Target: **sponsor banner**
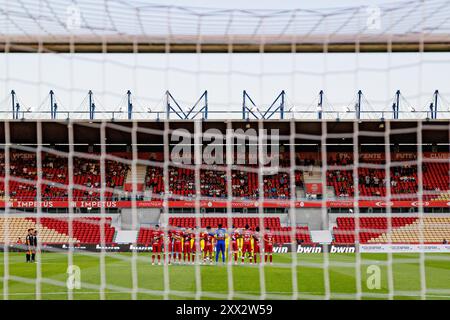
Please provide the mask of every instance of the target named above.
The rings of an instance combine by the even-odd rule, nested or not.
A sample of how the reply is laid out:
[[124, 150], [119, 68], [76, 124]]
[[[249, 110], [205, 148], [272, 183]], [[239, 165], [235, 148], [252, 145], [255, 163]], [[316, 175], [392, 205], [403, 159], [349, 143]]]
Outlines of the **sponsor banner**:
[[320, 244], [302, 245], [296, 245], [284, 244], [279, 246], [274, 246], [273, 253], [290, 253], [293, 249], [300, 254], [310, 254], [327, 252], [331, 254], [340, 253], [354, 253], [358, 250], [362, 253], [418, 253], [422, 252], [429, 253], [450, 253], [450, 245], [432, 244], [419, 245], [417, 244], [399, 244], [387, 245], [379, 244], [361, 245], [357, 246], [353, 245], [337, 245], [333, 244], [325, 245]]
[[[137, 244], [106, 244], [103, 246], [100, 244], [88, 244], [78, 243], [71, 246], [68, 244], [41, 244], [41, 252], [53, 252], [68, 251], [70, 250], [76, 252], [100, 252], [103, 250], [106, 252], [151, 252], [152, 248], [151, 245]], [[294, 249], [297, 253], [306, 254], [321, 253], [325, 252], [332, 253], [354, 253], [356, 249], [354, 245], [324, 245], [320, 244], [302, 245], [294, 245], [287, 243], [273, 246], [273, 253], [290, 253]], [[24, 252], [28, 249], [26, 245], [15, 245], [8, 245], [8, 250], [12, 252]], [[0, 252], [4, 250], [4, 246], [0, 245]]]
[[[382, 244], [363, 244], [358, 246], [352, 245], [319, 244], [301, 245], [293, 245], [287, 243], [280, 245], [273, 246], [273, 253], [291, 253], [293, 249], [299, 254], [314, 254], [327, 252], [331, 254], [348, 253], [355, 253], [357, 249], [362, 253], [450, 253], [450, 245], [438, 244], [394, 244], [390, 245]], [[71, 250], [75, 252], [99, 252], [103, 251], [108, 252], [152, 252], [152, 246], [141, 244], [106, 244], [102, 246], [101, 244], [77, 244], [70, 246], [67, 244], [41, 244], [41, 252], [54, 252], [67, 251]], [[26, 245], [15, 245], [8, 245], [8, 250], [12, 252], [24, 252], [28, 249]], [[0, 245], [0, 252], [4, 251], [4, 246]]]
[[426, 159], [439, 159], [448, 160], [450, 157], [450, 152], [424, 152], [423, 154], [423, 158]]
[[365, 162], [372, 161], [383, 161], [385, 158], [385, 154], [380, 152], [378, 153], [360, 153], [359, 157], [360, 159], [361, 160]]
[[[385, 161], [385, 153], [379, 152], [363, 152], [359, 154], [360, 160], [365, 162], [378, 161]], [[391, 161], [413, 161], [417, 159], [417, 153], [413, 152], [392, 152], [391, 155]], [[446, 160], [450, 158], [450, 152], [423, 152], [423, 159], [442, 159]], [[303, 160], [312, 160], [321, 161], [321, 154], [317, 152], [300, 152], [296, 154], [298, 159]], [[353, 160], [353, 152], [327, 152], [327, 159], [344, 159]]]
[[[139, 152], [138, 155], [139, 159], [162, 162], [164, 161], [164, 152]], [[363, 152], [359, 154], [360, 159], [366, 161], [380, 161], [385, 160], [385, 152]], [[402, 161], [415, 160], [417, 157], [417, 153], [413, 152], [394, 152], [390, 155], [392, 160]], [[320, 152], [310, 152], [296, 152], [296, 158], [303, 160], [321, 160], [321, 156]], [[450, 152], [423, 152], [423, 158], [428, 159], [448, 159], [450, 156]], [[353, 152], [327, 152], [327, 159], [353, 159]], [[19, 159], [36, 159], [36, 153], [26, 152], [12, 152], [10, 157], [14, 160]], [[236, 156], [238, 159], [242, 159], [246, 158], [256, 160], [259, 154], [255, 153], [245, 154], [241, 153], [237, 153]], [[124, 152], [111, 152], [110, 154], [115, 157], [126, 159], [130, 159], [130, 153]], [[189, 159], [193, 157], [193, 153], [183, 153], [182, 156], [175, 153], [172, 160], [178, 159], [189, 158]], [[280, 156], [289, 158], [289, 153], [280, 153]], [[208, 154], [204, 154], [204, 158], [215, 158], [209, 154]], [[4, 153], [0, 153], [0, 159], [4, 159]], [[94, 153], [95, 155], [99, 155], [98, 153]]]
[[450, 245], [428, 244], [421, 245], [415, 244], [364, 244], [359, 246], [359, 251], [362, 253], [423, 253], [421, 252], [428, 253], [434, 253], [432, 252], [441, 253], [450, 253]]
[[121, 204], [121, 202], [127, 203], [128, 202], [131, 204], [131, 201], [73, 201], [72, 202], [66, 201], [28, 201], [12, 200], [8, 202], [4, 201], [0, 201], [0, 208], [3, 208], [7, 205], [12, 208], [20, 208], [24, 209], [29, 208], [35, 208], [39, 207], [44, 208], [66, 208], [70, 207], [83, 208], [118, 208]]
[[[149, 252], [152, 250], [151, 246], [140, 244], [103, 244], [105, 245], [97, 244], [88, 244], [78, 243], [71, 246], [68, 244], [41, 244], [41, 252], [54, 252], [67, 251], [71, 250], [75, 252], [99, 252], [103, 251], [108, 252]], [[25, 252], [29, 248], [25, 245], [9, 245], [7, 250], [14, 252]], [[4, 246], [2, 244], [0, 247], [0, 252], [4, 250]]]
[[[364, 152], [359, 154], [360, 160], [365, 162], [378, 161], [385, 161], [385, 153], [377, 152]], [[413, 152], [395, 152], [391, 154], [391, 161], [412, 161], [417, 159], [417, 153]], [[450, 152], [423, 152], [423, 159], [442, 159], [446, 160], [450, 158]], [[346, 159], [353, 160], [353, 152], [327, 152], [327, 159]], [[321, 160], [321, 155], [317, 152], [300, 152], [296, 154], [298, 159], [307, 160]]]
[[308, 254], [328, 252], [329, 253], [355, 253], [356, 249], [354, 245], [337, 245], [331, 244], [327, 245], [319, 244], [301, 245], [282, 244], [284, 245], [274, 246], [273, 253], [288, 253], [294, 250], [300, 254]]
[[412, 152], [399, 152], [397, 153], [392, 153], [392, 160], [395, 161], [412, 161], [416, 160], [417, 156], [417, 154]]
[[[132, 201], [74, 201], [69, 203], [68, 201], [19, 201], [15, 200], [8, 203], [9, 207], [18, 209], [35, 208], [39, 207], [44, 208], [66, 208], [70, 207], [79, 208], [131, 208], [133, 204]], [[373, 207], [385, 207], [389, 206], [393, 208], [428, 207], [450, 207], [450, 201], [444, 201], [393, 201], [389, 202], [372, 200], [355, 202], [351, 200], [330, 200], [325, 203], [327, 208], [351, 208], [358, 207], [362, 208]], [[263, 202], [262, 206], [266, 208], [289, 208], [291, 204], [289, 200], [267, 200]], [[163, 201], [157, 200], [144, 200], [135, 202], [137, 208], [163, 208]], [[223, 200], [216, 200], [212, 201], [204, 200], [200, 200], [200, 207], [207, 208], [227, 208], [227, 201]], [[257, 201], [251, 200], [244, 200], [240, 201], [232, 201], [231, 206], [234, 208], [257, 208], [261, 204]], [[168, 201], [168, 206], [175, 208], [195, 208], [195, 201], [191, 200], [175, 200], [173, 201]], [[322, 201], [294, 201], [295, 208], [321, 208], [323, 204]], [[4, 208], [8, 204], [4, 201], [0, 201], [0, 208]]]

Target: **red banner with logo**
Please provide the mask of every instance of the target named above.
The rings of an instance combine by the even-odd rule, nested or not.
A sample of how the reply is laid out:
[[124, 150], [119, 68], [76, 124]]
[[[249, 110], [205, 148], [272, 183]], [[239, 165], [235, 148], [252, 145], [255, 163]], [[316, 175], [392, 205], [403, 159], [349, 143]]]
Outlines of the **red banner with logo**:
[[320, 183], [305, 183], [305, 189], [306, 193], [311, 194], [318, 195], [322, 194], [322, 184]]
[[[363, 200], [356, 203], [351, 200], [331, 200], [326, 202], [320, 201], [293, 201], [292, 205], [297, 208], [319, 208], [323, 206], [331, 208], [352, 208], [358, 206], [362, 208], [373, 207], [386, 207], [390, 206], [394, 208], [425, 207], [450, 207], [450, 201], [423, 201], [425, 202], [401, 200], [388, 202], [372, 200]], [[10, 201], [8, 204], [4, 201], [0, 201], [0, 208], [4, 208], [7, 205], [12, 208], [34, 208], [38, 207], [45, 208], [65, 208], [69, 207], [69, 201], [43, 201], [39, 203], [36, 201]], [[289, 208], [291, 204], [290, 200], [267, 200], [262, 203], [252, 200], [244, 200], [240, 201], [231, 201], [232, 208], [256, 208], [260, 207], [271, 208]], [[133, 208], [133, 201], [73, 201], [70, 206], [78, 208]], [[175, 208], [196, 208], [196, 202], [191, 200], [175, 200], [167, 202], [167, 206]], [[162, 200], [149, 200], [147, 201], [136, 201], [134, 205], [138, 208], [162, 208], [164, 204]], [[199, 204], [203, 208], [227, 208], [227, 201], [223, 200], [211, 201], [205, 200], [201, 200]]]

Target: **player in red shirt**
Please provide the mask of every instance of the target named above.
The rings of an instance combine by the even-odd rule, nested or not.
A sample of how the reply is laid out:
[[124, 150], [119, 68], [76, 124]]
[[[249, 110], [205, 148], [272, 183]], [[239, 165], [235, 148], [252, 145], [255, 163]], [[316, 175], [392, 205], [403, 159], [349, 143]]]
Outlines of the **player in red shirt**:
[[233, 224], [233, 229], [230, 235], [230, 241], [229, 245], [230, 253], [230, 261], [231, 261], [233, 255], [234, 257], [234, 264], [238, 264], [237, 263], [239, 248], [238, 243], [238, 239], [241, 238], [241, 235], [238, 229], [237, 230]]
[[270, 262], [271, 265], [272, 263], [273, 249], [274, 237], [269, 227], [266, 227], [266, 229], [263, 240], [264, 242], [264, 251], [265, 261], [267, 264], [267, 259], [269, 256]]
[[[259, 227], [256, 227], [255, 231], [253, 234], [253, 250], [254, 260], [255, 264], [258, 263], [258, 255], [260, 256], [260, 252], [261, 252], [260, 248], [261, 244], [261, 236]], [[262, 261], [260, 257], [260, 263]]]
[[158, 264], [161, 264], [161, 256], [162, 246], [164, 237], [164, 233], [161, 229], [160, 231], [159, 225], [155, 225], [155, 230], [153, 230], [151, 234], [152, 252], [152, 265], [156, 264], [155, 263], [155, 258], [157, 254], [158, 257]]
[[184, 263], [190, 263], [191, 261], [191, 245], [192, 233], [190, 229], [183, 231], [183, 259]]
[[211, 227], [207, 225], [206, 232], [203, 232], [202, 237], [204, 241], [203, 258], [203, 262], [206, 263], [207, 257], [212, 265], [213, 262], [212, 256], [213, 248], [214, 235], [211, 231]]
[[170, 266], [171, 262], [171, 260], [173, 253], [173, 235], [172, 237], [173, 230], [169, 229], [167, 235], [168, 236], [164, 239], [166, 240], [164, 243], [164, 248], [166, 259], [166, 260]]
[[177, 229], [173, 230], [172, 234], [173, 242], [173, 251], [175, 255], [174, 256], [174, 262], [176, 262], [178, 257], [178, 261], [179, 265], [181, 263], [182, 255], [182, 249], [183, 231], [181, 230], [181, 226], [178, 226]]
[[195, 227], [195, 229], [192, 229], [191, 232], [191, 238], [194, 239], [191, 249], [191, 259], [192, 263], [195, 263], [196, 261], [197, 254], [199, 254], [199, 259], [201, 259], [201, 247], [200, 242], [201, 238], [201, 234], [198, 227]]
[[245, 257], [246, 253], [248, 253], [248, 257], [251, 265], [252, 261], [252, 252], [251, 241], [253, 237], [253, 232], [249, 229], [249, 225], [247, 225], [246, 224], [245, 229], [242, 235], [243, 240], [242, 255], [242, 263], [246, 262], [245, 261]]

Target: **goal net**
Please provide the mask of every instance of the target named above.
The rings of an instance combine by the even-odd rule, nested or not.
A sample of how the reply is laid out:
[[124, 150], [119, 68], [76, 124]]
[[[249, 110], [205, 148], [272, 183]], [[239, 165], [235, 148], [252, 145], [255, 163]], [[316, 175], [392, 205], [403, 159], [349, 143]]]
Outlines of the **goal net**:
[[0, 274], [3, 299], [416, 299], [449, 299], [450, 221], [450, 106], [445, 85], [449, 67], [448, 7], [444, 1], [410, 1], [358, 7], [318, 8], [314, 7], [246, 8], [151, 5], [138, 1], [0, 1], [0, 137], [2, 149], [0, 153]]

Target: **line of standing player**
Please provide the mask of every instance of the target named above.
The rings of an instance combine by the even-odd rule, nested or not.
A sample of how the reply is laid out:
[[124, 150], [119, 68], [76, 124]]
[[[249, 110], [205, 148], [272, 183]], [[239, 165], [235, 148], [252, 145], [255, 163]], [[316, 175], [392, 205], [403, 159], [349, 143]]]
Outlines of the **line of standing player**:
[[[175, 228], [170, 229], [167, 234], [156, 225], [150, 236], [152, 248], [152, 264], [155, 264], [157, 258], [159, 264], [163, 263], [192, 264], [196, 263], [212, 264], [214, 254], [217, 262], [221, 253], [223, 263], [226, 261], [223, 248], [224, 243], [228, 238], [228, 262], [238, 264], [239, 256], [242, 264], [244, 264], [246, 259], [250, 264], [257, 263], [262, 263], [261, 256], [264, 256], [264, 262], [272, 264], [273, 260], [273, 254], [274, 236], [268, 227], [262, 234], [257, 226], [253, 232], [247, 224], [244, 229], [233, 228], [228, 232], [219, 225], [216, 231], [213, 232], [210, 226], [203, 230], [199, 228], [183, 228], [179, 226]], [[163, 257], [164, 261], [160, 261]]]

